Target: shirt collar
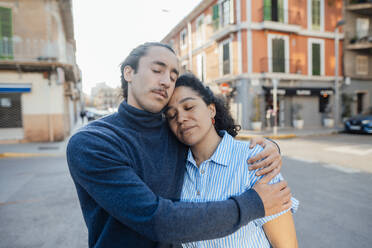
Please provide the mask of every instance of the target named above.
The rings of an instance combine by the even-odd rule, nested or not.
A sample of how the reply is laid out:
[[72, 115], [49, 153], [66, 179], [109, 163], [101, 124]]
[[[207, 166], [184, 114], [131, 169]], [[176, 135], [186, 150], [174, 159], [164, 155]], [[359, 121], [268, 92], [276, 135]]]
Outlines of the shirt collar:
[[[221, 131], [220, 130], [219, 135], [223, 137], [217, 148], [209, 160], [213, 161], [214, 162], [223, 166], [227, 166], [231, 163], [231, 159], [230, 159], [232, 155], [233, 147], [232, 143], [235, 141], [234, 138], [225, 131]], [[191, 149], [189, 149], [188, 154], [187, 161], [194, 165], [196, 165], [196, 163], [191, 151]]]

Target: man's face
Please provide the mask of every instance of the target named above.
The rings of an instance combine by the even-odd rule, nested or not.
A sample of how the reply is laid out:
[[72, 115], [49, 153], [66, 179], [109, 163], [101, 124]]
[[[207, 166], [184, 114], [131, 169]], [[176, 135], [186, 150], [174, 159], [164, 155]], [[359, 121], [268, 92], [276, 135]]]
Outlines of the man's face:
[[166, 48], [158, 46], [153, 46], [148, 49], [146, 55], [140, 58], [137, 73], [129, 66], [124, 67], [124, 76], [128, 83], [128, 96], [127, 100], [129, 105], [133, 106], [139, 109], [154, 113], [160, 112], [168, 102], [173, 92], [176, 81], [178, 77], [178, 60], [175, 54]]

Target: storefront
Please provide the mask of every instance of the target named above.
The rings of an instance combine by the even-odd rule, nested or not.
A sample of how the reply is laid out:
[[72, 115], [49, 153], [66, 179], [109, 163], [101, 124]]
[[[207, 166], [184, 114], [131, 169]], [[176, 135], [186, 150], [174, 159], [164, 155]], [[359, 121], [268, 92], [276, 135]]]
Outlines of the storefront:
[[[304, 87], [300, 88], [284, 87], [279, 87], [277, 91], [278, 97], [278, 117], [277, 122], [279, 126], [283, 127], [292, 125], [294, 119], [300, 119], [304, 120], [304, 127], [321, 127], [324, 118], [328, 115], [332, 115], [333, 89], [331, 88], [318, 88]], [[273, 88], [264, 86], [263, 87], [265, 101], [266, 121], [265, 126], [273, 126], [275, 115], [272, 111], [273, 107]]]

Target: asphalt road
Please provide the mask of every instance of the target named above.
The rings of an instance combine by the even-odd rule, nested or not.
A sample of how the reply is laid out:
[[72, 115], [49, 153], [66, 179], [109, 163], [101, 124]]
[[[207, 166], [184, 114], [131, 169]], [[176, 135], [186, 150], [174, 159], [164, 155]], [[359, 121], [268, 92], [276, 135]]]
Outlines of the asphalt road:
[[[9, 159], [0, 159], [0, 247], [23, 248], [37, 247], [54, 248], [67, 247], [72, 248], [87, 247], [87, 233], [73, 183], [70, 177], [64, 157], [45, 157], [41, 158]], [[300, 207], [295, 216], [296, 228], [300, 247], [371, 247], [372, 241], [372, 173], [339, 170], [334, 167], [330, 167], [322, 163], [300, 160], [284, 157], [283, 175], [288, 180], [295, 197], [300, 200]]]

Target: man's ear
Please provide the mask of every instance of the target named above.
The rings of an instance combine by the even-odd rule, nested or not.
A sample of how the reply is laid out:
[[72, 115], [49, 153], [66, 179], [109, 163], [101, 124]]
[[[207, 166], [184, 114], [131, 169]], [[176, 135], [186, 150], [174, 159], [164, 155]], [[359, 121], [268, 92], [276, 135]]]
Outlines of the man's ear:
[[124, 78], [129, 84], [132, 81], [134, 72], [133, 68], [130, 66], [128, 65], [124, 67]]
[[210, 112], [210, 117], [213, 118], [215, 117], [216, 113], [216, 111], [215, 104], [211, 103], [212, 104], [208, 105], [208, 108]]

